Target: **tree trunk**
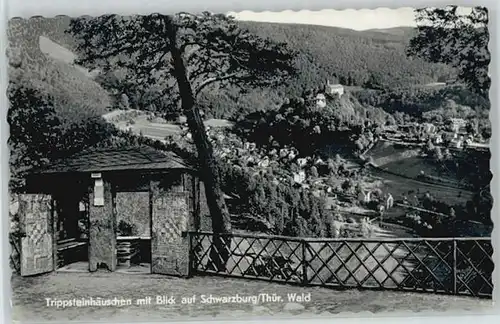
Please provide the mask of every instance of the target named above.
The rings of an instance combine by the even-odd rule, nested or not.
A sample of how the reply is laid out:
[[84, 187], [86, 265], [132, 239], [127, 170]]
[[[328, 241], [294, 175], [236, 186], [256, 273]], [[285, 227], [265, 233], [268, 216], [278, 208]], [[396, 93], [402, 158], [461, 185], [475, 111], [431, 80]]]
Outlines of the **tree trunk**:
[[212, 249], [210, 254], [213, 265], [216, 271], [225, 272], [227, 260], [229, 259], [229, 251], [231, 239], [229, 235], [231, 232], [231, 224], [230, 215], [226, 206], [222, 189], [218, 166], [213, 154], [213, 149], [205, 130], [205, 127], [195, 100], [191, 85], [188, 79], [182, 55], [176, 43], [176, 27], [169, 16], [166, 22], [174, 71], [174, 75], [178, 83], [182, 109], [187, 119], [188, 126], [193, 138], [197, 150], [201, 176], [205, 186], [207, 203], [212, 220], [212, 229], [214, 234], [214, 238]]

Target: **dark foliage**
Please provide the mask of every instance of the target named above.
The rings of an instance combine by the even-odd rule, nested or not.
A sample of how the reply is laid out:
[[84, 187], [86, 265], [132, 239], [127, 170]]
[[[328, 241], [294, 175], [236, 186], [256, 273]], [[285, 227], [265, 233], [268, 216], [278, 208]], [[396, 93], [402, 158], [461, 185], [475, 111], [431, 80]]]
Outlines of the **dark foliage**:
[[42, 167], [52, 161], [75, 153], [103, 142], [110, 139], [115, 131], [114, 127], [98, 117], [86, 119], [73, 123], [63, 123], [55, 112], [53, 98], [39, 93], [37, 90], [14, 83], [10, 83], [8, 94], [10, 104], [7, 117], [10, 128], [10, 135], [9, 139], [11, 176], [10, 184], [11, 190], [16, 191], [23, 190], [24, 183], [26, 174], [32, 169]]
[[241, 25], [258, 35], [264, 35], [276, 40], [286, 42], [300, 53], [297, 59], [300, 72], [298, 79], [290, 85], [297, 91], [317, 86], [324, 83], [328, 77], [348, 86], [362, 86], [373, 77], [379, 78], [378, 82], [385, 87], [391, 88], [403, 85], [424, 84], [435, 81], [442, 76], [453, 74], [453, 70], [442, 64], [430, 64], [420, 59], [410, 59], [406, 56], [405, 51], [409, 41], [416, 31], [412, 28], [400, 28], [401, 33], [395, 33], [376, 31], [357, 31], [339, 28], [296, 24], [282, 24], [255, 22], [240, 22]]
[[365, 148], [368, 143], [373, 141], [374, 135], [380, 127], [386, 124], [388, 116], [383, 110], [370, 107], [364, 107], [359, 104], [356, 99], [347, 94], [339, 98], [329, 98], [327, 107], [318, 107], [314, 98], [316, 91], [311, 91], [298, 98], [286, 100], [279, 109], [262, 112], [256, 112], [248, 115], [239, 121], [236, 128], [239, 135], [248, 140], [256, 143], [260, 146], [271, 147], [291, 146], [297, 148], [301, 155], [307, 156], [313, 153], [318, 149], [333, 142], [339, 145], [351, 146], [351, 150], [360, 151]]
[[454, 86], [438, 87], [413, 87], [379, 91], [364, 89], [353, 92], [353, 96], [357, 98], [361, 104], [378, 107], [394, 115], [395, 121], [398, 124], [406, 123], [411, 120], [422, 122], [432, 122], [440, 124], [446, 122], [451, 118], [461, 118], [467, 120], [477, 125], [477, 131], [486, 139], [490, 138], [491, 134], [491, 126], [489, 118], [490, 104], [489, 99], [484, 96], [473, 92], [459, 85]]
[[490, 86], [490, 79], [488, 75], [488, 68], [490, 61], [490, 54], [488, 48], [489, 37], [488, 26], [488, 10], [484, 7], [473, 7], [470, 13], [466, 14], [461, 13], [458, 6], [449, 6], [445, 8], [425, 8], [417, 10], [418, 33], [411, 41], [408, 50], [409, 55], [417, 56], [434, 63], [443, 63], [455, 67], [458, 71], [458, 78], [467, 84], [471, 90], [486, 95]]

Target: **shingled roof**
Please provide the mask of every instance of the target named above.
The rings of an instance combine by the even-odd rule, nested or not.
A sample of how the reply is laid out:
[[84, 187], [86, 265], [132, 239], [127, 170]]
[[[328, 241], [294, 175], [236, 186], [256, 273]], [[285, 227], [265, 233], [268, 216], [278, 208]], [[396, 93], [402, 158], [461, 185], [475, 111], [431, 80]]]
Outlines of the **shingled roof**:
[[51, 173], [90, 172], [117, 171], [122, 170], [154, 170], [177, 169], [193, 169], [192, 165], [173, 153], [160, 151], [145, 146], [143, 147], [137, 147], [102, 149], [82, 152], [68, 158], [62, 159], [38, 172], [46, 174]]

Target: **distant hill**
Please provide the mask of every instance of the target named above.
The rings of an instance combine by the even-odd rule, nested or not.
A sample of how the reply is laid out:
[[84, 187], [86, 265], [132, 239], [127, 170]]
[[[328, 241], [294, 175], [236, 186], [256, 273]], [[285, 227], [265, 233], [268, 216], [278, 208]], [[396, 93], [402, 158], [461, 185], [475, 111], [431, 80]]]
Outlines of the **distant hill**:
[[109, 110], [112, 105], [112, 100], [108, 94], [93, 78], [92, 73], [72, 62], [77, 55], [70, 50], [74, 47], [74, 40], [63, 32], [71, 21], [68, 17], [61, 16], [54, 18], [35, 17], [28, 20], [19, 18], [11, 19], [8, 28], [9, 50], [8, 48], [10, 66], [9, 76], [11, 81], [30, 85], [40, 91], [53, 97], [54, 101], [54, 106], [59, 117], [64, 122], [71, 123], [80, 121], [90, 117], [100, 116]]
[[375, 33], [383, 33], [392, 35], [397, 36], [406, 36], [411, 37], [415, 34], [416, 30], [414, 27], [392, 27], [394, 28], [378, 29], [372, 29], [364, 31], [366, 33], [370, 33], [368, 32]]
[[[303, 78], [317, 79], [324, 82], [324, 78], [335, 75], [339, 78], [341, 83], [348, 85], [363, 85], [372, 73], [384, 87], [396, 87], [435, 82], [441, 76], [445, 76], [453, 73], [452, 68], [439, 64], [431, 64], [419, 59], [411, 59], [406, 56], [406, 46], [415, 32], [414, 28], [406, 27], [379, 30], [357, 31], [347, 29], [312, 25], [251, 22], [240, 22], [240, 25], [261, 36], [289, 43], [291, 47], [299, 51], [304, 67], [301, 71]], [[317, 67], [321, 69], [318, 74]], [[309, 70], [311, 65], [315, 66]]]
[[[357, 31], [332, 27], [240, 21], [241, 26], [260, 36], [286, 42], [299, 53], [295, 63], [299, 72], [297, 78], [275, 89], [253, 91], [245, 95], [239, 95], [230, 91], [226, 94], [212, 91], [207, 92], [200, 101], [206, 108], [207, 116], [215, 118], [236, 118], [252, 110], [267, 109], [278, 106], [284, 97], [300, 95], [304, 90], [324, 85], [326, 79], [336, 78], [340, 83], [349, 86], [363, 86], [370, 76], [387, 88], [428, 84], [436, 81], [441, 76], [451, 74], [451, 69], [445, 66], [407, 58], [405, 52], [405, 46], [415, 31], [411, 28], [395, 28], [382, 30]], [[66, 115], [81, 115], [101, 115], [107, 112], [113, 101], [108, 94], [93, 78], [94, 74], [70, 62], [79, 54], [75, 52], [75, 39], [65, 32], [69, 25], [71, 18], [64, 16], [59, 16], [52, 18], [12, 19], [9, 23], [9, 34], [12, 50], [22, 63], [23, 74], [40, 88], [52, 91], [72, 102], [77, 101], [85, 107]], [[60, 109], [75, 109], [65, 104]]]

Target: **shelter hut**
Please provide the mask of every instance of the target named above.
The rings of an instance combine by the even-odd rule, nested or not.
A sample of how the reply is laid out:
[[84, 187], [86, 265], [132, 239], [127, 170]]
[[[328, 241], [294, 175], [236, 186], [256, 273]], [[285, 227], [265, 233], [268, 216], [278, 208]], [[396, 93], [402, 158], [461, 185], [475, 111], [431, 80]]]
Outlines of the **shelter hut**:
[[80, 153], [55, 163], [30, 175], [27, 179], [27, 193], [20, 196], [20, 216], [25, 235], [22, 239], [21, 275], [32, 275], [56, 270], [93, 271], [103, 268], [109, 271], [128, 271], [135, 267], [134, 272], [153, 273], [184, 276], [188, 274], [188, 245], [186, 231], [201, 229], [200, 211], [205, 210], [203, 185], [199, 180], [198, 172], [190, 163], [171, 153], [160, 152], [148, 147], [127, 148], [100, 149]]

